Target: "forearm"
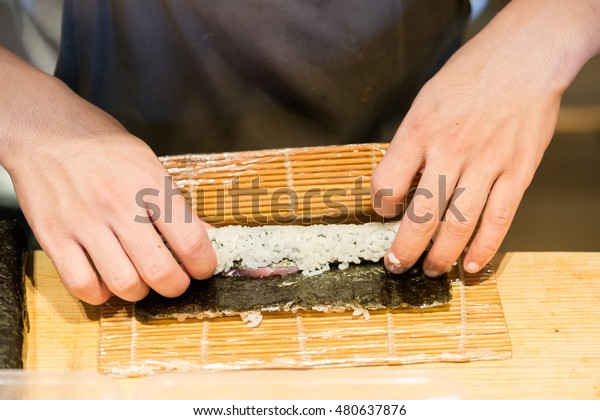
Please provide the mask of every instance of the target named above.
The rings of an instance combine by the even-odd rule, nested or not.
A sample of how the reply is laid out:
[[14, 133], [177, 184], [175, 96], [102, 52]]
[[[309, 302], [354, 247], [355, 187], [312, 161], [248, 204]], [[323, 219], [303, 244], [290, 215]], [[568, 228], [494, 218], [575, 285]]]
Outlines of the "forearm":
[[[0, 162], [10, 173], [21, 207], [40, 244], [52, 260], [67, 289], [86, 302], [97, 304], [105, 302], [112, 294], [131, 301], [142, 299], [151, 288], [166, 296], [178, 296], [189, 286], [191, 275], [198, 279], [207, 278], [215, 271], [216, 259], [204, 227], [197, 217], [187, 218], [191, 210], [182, 195], [168, 195], [167, 188], [176, 189], [165, 168], [146, 144], [126, 131], [114, 118], [78, 96], [60, 81], [37, 70], [5, 50], [0, 50]], [[155, 206], [160, 210], [151, 212], [136, 199], [142, 191], [157, 191]], [[177, 261], [156, 231], [161, 233], [177, 256]]]
[[37, 109], [40, 103], [47, 102], [49, 98], [61, 96], [57, 91], [58, 83], [50, 76], [38, 70], [7, 50], [0, 47], [0, 79], [2, 83], [0, 90], [0, 163], [4, 166], [9, 165], [20, 144], [27, 138], [31, 138], [36, 129], [39, 120], [44, 118], [44, 113], [39, 113]]
[[494, 64], [500, 67], [509, 63], [520, 68], [516, 73], [521, 76], [521, 80], [507, 80], [507, 83], [523, 83], [527, 89], [537, 85], [546, 89], [552, 89], [561, 95], [588, 60], [600, 52], [600, 0], [513, 0], [475, 37], [462, 49], [492, 60], [497, 57], [505, 62]]
[[49, 140], [71, 136], [82, 138], [92, 135], [104, 134], [113, 130], [121, 131], [122, 127], [112, 118], [78, 96], [59, 80], [40, 71], [0, 46], [0, 141], [0, 164], [10, 170], [16, 161], [43, 140]]

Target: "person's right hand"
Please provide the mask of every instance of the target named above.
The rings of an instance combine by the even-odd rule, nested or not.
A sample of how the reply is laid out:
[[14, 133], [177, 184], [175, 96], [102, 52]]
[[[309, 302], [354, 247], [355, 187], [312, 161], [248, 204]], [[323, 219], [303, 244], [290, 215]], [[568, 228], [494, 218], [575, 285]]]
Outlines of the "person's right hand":
[[[1, 127], [0, 136], [1, 163], [10, 173], [20, 205], [40, 244], [53, 262], [67, 290], [90, 304], [102, 304], [113, 294], [130, 301], [142, 299], [151, 288], [165, 296], [178, 296], [188, 288], [190, 276], [201, 279], [211, 276], [216, 266], [216, 258], [203, 223], [194, 215], [183, 197], [176, 189], [164, 167], [146, 144], [130, 134], [112, 117], [77, 96], [59, 81], [36, 71], [0, 49], [0, 59], [9, 65], [0, 68], [0, 75], [27, 83], [27, 79], [36, 86], [21, 84], [14, 94], [0, 93], [0, 112], [8, 123]], [[179, 260], [181, 265], [162, 241], [161, 233]], [[9, 70], [20, 69], [25, 72], [25, 76]]]

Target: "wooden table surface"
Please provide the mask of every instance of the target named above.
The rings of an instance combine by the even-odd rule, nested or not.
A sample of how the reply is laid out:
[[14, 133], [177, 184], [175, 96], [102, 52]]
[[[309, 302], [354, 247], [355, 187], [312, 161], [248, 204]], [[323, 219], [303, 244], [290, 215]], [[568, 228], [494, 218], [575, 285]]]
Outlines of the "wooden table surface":
[[[497, 283], [512, 343], [513, 357], [507, 360], [460, 363], [430, 363], [414, 366], [381, 367], [383, 369], [433, 371], [452, 378], [462, 389], [463, 397], [477, 399], [520, 398], [547, 399], [600, 399], [600, 253], [545, 253], [507, 253], [497, 262]], [[98, 348], [99, 308], [84, 304], [73, 298], [65, 291], [52, 264], [43, 252], [37, 250], [28, 269], [27, 299], [30, 317], [26, 368], [38, 370], [97, 370]], [[134, 395], [139, 379], [118, 379], [126, 398]], [[360, 387], [355, 397], [360, 399]]]

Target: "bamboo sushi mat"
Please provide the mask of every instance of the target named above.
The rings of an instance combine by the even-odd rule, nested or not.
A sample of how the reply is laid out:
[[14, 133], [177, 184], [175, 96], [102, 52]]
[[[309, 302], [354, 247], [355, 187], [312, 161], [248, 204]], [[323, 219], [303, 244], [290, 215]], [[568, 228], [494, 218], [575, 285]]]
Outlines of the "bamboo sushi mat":
[[[512, 352], [492, 266], [474, 276], [463, 272], [459, 263], [451, 272], [453, 298], [449, 304], [429, 309], [404, 309], [371, 311], [369, 320], [353, 316], [352, 312], [336, 313], [305, 312], [291, 313], [265, 313], [260, 325], [253, 328], [246, 326], [239, 316], [204, 320], [137, 322], [133, 304], [114, 298], [101, 307], [99, 370], [113, 375], [140, 376], [171, 370], [192, 371], [207, 368], [299, 368], [323, 366], [349, 366], [416, 363], [439, 361], [460, 362], [509, 358]], [[216, 226], [235, 224], [257, 225], [283, 223], [287, 224], [364, 222], [380, 220], [371, 206], [370, 180], [372, 172], [385, 153], [387, 144], [353, 145], [200, 155], [184, 155], [161, 158], [163, 163], [200, 218]]]
[[207, 369], [272, 368], [303, 368], [325, 366], [395, 365], [428, 362], [461, 362], [502, 359], [511, 357], [511, 346], [493, 270], [490, 265], [481, 273], [474, 275], [463, 272], [458, 265], [451, 271], [453, 297], [450, 303], [430, 309], [405, 309], [370, 311], [370, 320], [353, 316], [351, 311], [342, 313], [299, 312], [295, 314], [282, 312], [265, 315], [260, 325], [252, 328], [243, 323], [239, 316], [180, 322], [175, 320], [140, 323], [135, 318], [133, 304], [114, 298], [102, 306], [100, 330], [99, 371], [116, 376], [143, 376], [165, 371], [195, 371]]
[[238, 224], [250, 225], [336, 223], [376, 221], [380, 220], [372, 208], [370, 186], [371, 174], [385, 153], [388, 144], [361, 144], [355, 145], [265, 150], [263, 151], [226, 153], [218, 154], [169, 156], [161, 158], [163, 163], [200, 218], [215, 226]]

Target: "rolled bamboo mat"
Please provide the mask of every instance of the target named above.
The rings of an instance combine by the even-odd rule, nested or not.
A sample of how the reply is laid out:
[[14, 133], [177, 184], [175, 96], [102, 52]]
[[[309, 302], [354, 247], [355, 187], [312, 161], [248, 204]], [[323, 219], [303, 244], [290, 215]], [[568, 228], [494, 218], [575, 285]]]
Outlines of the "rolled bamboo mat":
[[201, 155], [193, 154], [163, 157], [161, 160], [200, 218], [215, 226], [236, 224], [253, 225], [276, 224], [354, 223], [358, 222], [381, 221], [371, 206], [370, 180], [372, 172], [385, 153], [388, 145], [378, 143], [336, 146], [282, 149]]
[[502, 359], [511, 357], [511, 346], [497, 289], [495, 275], [491, 266], [474, 276], [461, 270], [460, 262], [451, 272], [453, 298], [449, 304], [429, 309], [402, 309], [371, 311], [369, 320], [353, 316], [351, 312], [337, 313], [304, 312], [292, 313], [265, 313], [261, 324], [253, 328], [246, 326], [238, 316], [202, 320], [168, 321], [141, 323], [136, 320], [133, 304], [114, 298], [101, 307], [99, 358], [98, 368], [101, 372], [117, 376], [143, 376], [165, 371], [196, 371], [204, 369], [273, 368], [301, 368], [329, 366], [396, 365], [438, 361], [457, 362]]

